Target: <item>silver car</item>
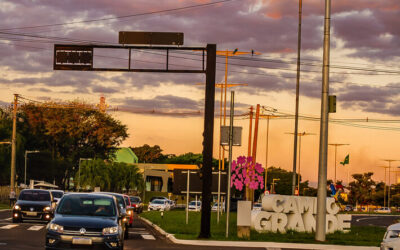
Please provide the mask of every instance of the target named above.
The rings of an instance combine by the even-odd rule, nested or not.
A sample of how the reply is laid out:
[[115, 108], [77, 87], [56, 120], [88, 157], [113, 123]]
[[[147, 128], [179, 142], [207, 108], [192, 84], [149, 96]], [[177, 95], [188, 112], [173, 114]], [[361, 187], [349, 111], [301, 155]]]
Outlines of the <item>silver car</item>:
[[396, 224], [390, 225], [387, 229], [387, 230], [383, 238], [380, 249], [383, 250], [389, 250], [396, 249], [400, 249], [400, 223], [398, 223]]

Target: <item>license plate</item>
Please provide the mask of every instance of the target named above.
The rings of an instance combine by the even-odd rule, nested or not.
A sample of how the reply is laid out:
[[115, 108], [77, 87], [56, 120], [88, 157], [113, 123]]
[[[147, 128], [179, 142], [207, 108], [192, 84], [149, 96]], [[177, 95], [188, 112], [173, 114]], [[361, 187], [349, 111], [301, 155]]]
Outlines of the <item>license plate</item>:
[[37, 212], [26, 212], [27, 216], [37, 216]]
[[88, 238], [75, 238], [75, 236], [72, 240], [72, 244], [90, 245], [92, 245], [92, 239]]

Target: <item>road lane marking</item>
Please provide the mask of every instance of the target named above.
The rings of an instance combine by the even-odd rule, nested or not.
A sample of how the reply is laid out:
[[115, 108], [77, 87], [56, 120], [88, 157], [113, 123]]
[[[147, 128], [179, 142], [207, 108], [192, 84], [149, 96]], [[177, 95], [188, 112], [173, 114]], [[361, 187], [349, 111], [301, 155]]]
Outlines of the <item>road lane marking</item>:
[[143, 236], [141, 237], [147, 240], [155, 240], [155, 237], [153, 235], [149, 235], [144, 234], [140, 235]]
[[129, 232], [129, 234], [139, 235], [146, 234], [144, 235], [149, 235], [150, 233], [149, 232], [145, 232], [141, 231], [142, 232]]
[[367, 217], [365, 218], [361, 218], [356, 220], [356, 222], [358, 222], [362, 220], [375, 219], [380, 218], [378, 217]]
[[9, 221], [12, 219], [12, 218], [11, 217], [9, 218], [3, 219]]
[[14, 224], [10, 224], [5, 226], [0, 227], [0, 229], [11, 229], [18, 226], [19, 225]]
[[32, 226], [27, 229], [28, 230], [34, 231], [38, 231], [44, 227], [45, 226], [41, 226], [35, 225], [37, 226]]

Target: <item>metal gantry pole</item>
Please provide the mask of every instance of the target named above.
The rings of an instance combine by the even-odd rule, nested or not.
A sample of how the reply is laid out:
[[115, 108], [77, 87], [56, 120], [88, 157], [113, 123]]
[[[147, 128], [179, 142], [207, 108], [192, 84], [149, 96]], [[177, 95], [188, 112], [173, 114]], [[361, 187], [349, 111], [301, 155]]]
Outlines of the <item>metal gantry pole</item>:
[[319, 153], [318, 185], [317, 204], [316, 229], [315, 239], [318, 241], [325, 241], [326, 237], [326, 199], [327, 191], [326, 193], [327, 175], [327, 157], [328, 135], [328, 131], [329, 111], [328, 107], [329, 85], [330, 38], [330, 27], [331, 5], [331, 0], [325, 0], [325, 9], [324, 32], [323, 59], [323, 69], [322, 76], [323, 80], [322, 84], [321, 103], [320, 136]]
[[234, 91], [231, 91], [231, 98], [230, 117], [229, 138], [229, 161], [227, 185], [227, 197], [226, 201], [225, 201], [227, 205], [226, 218], [226, 238], [230, 237], [229, 236], [229, 220], [230, 208], [231, 188], [230, 184], [231, 182], [231, 178], [232, 158], [233, 136], [233, 129], [234, 109]]
[[299, 10], [298, 31], [298, 40], [297, 67], [296, 88], [296, 97], [295, 118], [295, 122], [294, 139], [293, 162], [292, 183], [292, 195], [296, 194], [295, 193], [296, 180], [297, 150], [297, 142], [298, 126], [299, 104], [299, 99], [300, 77], [300, 68], [301, 36], [302, 12], [302, 0], [299, 0]]
[[214, 118], [215, 90], [216, 61], [216, 44], [207, 44], [207, 59], [206, 78], [205, 105], [203, 143], [203, 165], [201, 170], [203, 175], [202, 182], [202, 197], [201, 220], [200, 231], [199, 238], [210, 238], [211, 216], [211, 198], [212, 194], [211, 190], [212, 182], [212, 166], [213, 152]]

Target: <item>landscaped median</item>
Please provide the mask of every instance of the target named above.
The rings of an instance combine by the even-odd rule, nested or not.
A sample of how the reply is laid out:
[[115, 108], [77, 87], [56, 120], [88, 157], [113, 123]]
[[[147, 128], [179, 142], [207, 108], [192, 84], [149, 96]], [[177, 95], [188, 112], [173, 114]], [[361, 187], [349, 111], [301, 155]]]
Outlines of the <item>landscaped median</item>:
[[[185, 211], [165, 211], [162, 217], [160, 212], [156, 211], [149, 211], [139, 215], [157, 225], [169, 234], [173, 234], [177, 239], [192, 240], [197, 240], [200, 228], [200, 212], [189, 212], [189, 224], [186, 223]], [[325, 244], [364, 246], [379, 246], [385, 232], [384, 228], [372, 226], [353, 226], [349, 233], [338, 232], [327, 235]], [[314, 240], [314, 234], [294, 232], [290, 231], [285, 234], [275, 233], [258, 233], [252, 230], [250, 240], [251, 241], [280, 242], [291, 243], [319, 243]], [[210, 240], [218, 240], [241, 241], [244, 239], [236, 237], [236, 213], [230, 213], [230, 234], [229, 238], [225, 238], [225, 224], [226, 214], [222, 214], [219, 224], [217, 221], [217, 214], [212, 212], [211, 225], [211, 236]]]

